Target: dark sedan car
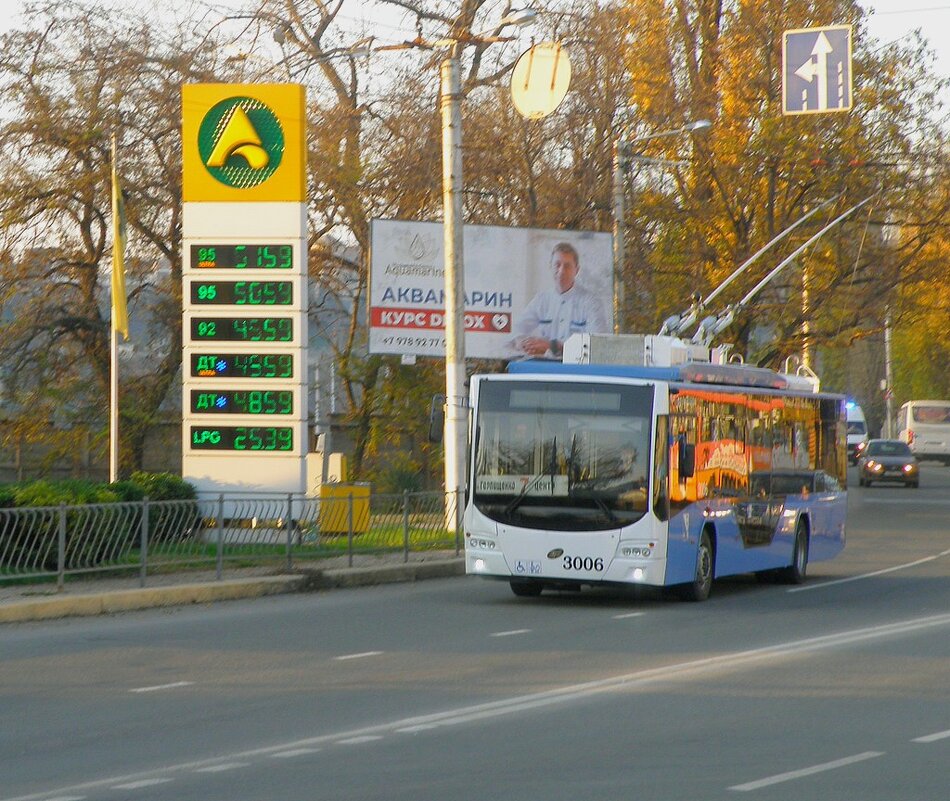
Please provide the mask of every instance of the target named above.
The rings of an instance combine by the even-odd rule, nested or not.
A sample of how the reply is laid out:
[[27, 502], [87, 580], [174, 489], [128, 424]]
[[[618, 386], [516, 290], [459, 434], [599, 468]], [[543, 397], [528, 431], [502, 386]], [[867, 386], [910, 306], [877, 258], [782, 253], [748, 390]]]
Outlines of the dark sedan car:
[[860, 486], [870, 486], [873, 481], [894, 481], [901, 482], [910, 487], [919, 487], [919, 470], [917, 460], [906, 443], [898, 440], [882, 439], [871, 439], [858, 461], [859, 481]]

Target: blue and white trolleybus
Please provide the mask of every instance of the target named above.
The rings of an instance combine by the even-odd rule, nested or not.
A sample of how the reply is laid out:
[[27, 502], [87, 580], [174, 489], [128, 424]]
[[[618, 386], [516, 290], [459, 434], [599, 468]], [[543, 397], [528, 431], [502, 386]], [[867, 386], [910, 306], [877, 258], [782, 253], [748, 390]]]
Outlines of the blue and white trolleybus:
[[644, 585], [675, 588], [684, 598], [699, 601], [708, 597], [714, 578], [752, 572], [791, 583], [804, 582], [808, 561], [831, 559], [844, 548], [847, 462], [844, 397], [809, 388], [792, 376], [748, 366], [699, 362], [670, 367], [587, 364], [532, 361], [512, 363], [504, 374], [473, 375], [470, 390], [471, 418], [468, 486], [463, 517], [466, 572], [508, 581], [516, 596], [534, 596], [549, 588], [578, 588], [585, 585]]

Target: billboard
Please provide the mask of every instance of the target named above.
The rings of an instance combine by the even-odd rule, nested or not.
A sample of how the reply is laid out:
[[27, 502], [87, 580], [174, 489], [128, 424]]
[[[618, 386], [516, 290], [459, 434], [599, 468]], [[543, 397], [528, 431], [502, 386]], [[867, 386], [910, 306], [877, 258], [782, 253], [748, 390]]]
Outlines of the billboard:
[[[613, 331], [612, 235], [594, 232], [464, 225], [463, 242], [465, 301], [465, 353], [468, 358], [509, 359], [524, 355], [559, 356], [559, 346], [570, 333], [607, 333]], [[394, 220], [372, 220], [371, 229], [369, 313], [369, 353], [445, 357], [443, 228], [441, 223]]]

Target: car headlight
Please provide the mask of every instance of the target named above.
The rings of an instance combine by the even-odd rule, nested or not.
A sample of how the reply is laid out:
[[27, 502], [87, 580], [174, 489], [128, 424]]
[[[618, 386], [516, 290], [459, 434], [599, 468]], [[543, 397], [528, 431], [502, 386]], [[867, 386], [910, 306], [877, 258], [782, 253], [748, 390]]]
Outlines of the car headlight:
[[906, 473], [912, 473], [917, 471], [917, 465], [912, 463], [904, 465], [903, 470]]
[[867, 468], [872, 471], [877, 472], [881, 472], [883, 469], [883, 465], [873, 460], [869, 460], [867, 464]]

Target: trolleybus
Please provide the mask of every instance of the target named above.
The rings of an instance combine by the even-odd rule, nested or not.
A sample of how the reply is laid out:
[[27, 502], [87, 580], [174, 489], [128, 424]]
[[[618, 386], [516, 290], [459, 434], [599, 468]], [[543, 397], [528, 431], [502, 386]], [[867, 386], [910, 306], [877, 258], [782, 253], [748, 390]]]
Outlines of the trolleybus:
[[669, 367], [526, 362], [510, 363], [507, 373], [473, 375], [470, 388], [471, 420], [467, 491], [463, 516], [466, 573], [508, 581], [516, 596], [536, 596], [546, 589], [577, 589], [585, 585], [645, 585], [676, 588], [685, 599], [705, 601], [715, 578], [753, 572], [792, 584], [804, 582], [809, 560], [829, 560], [844, 548], [845, 536], [847, 451], [844, 397], [810, 390], [784, 374], [742, 365], [692, 363]]

